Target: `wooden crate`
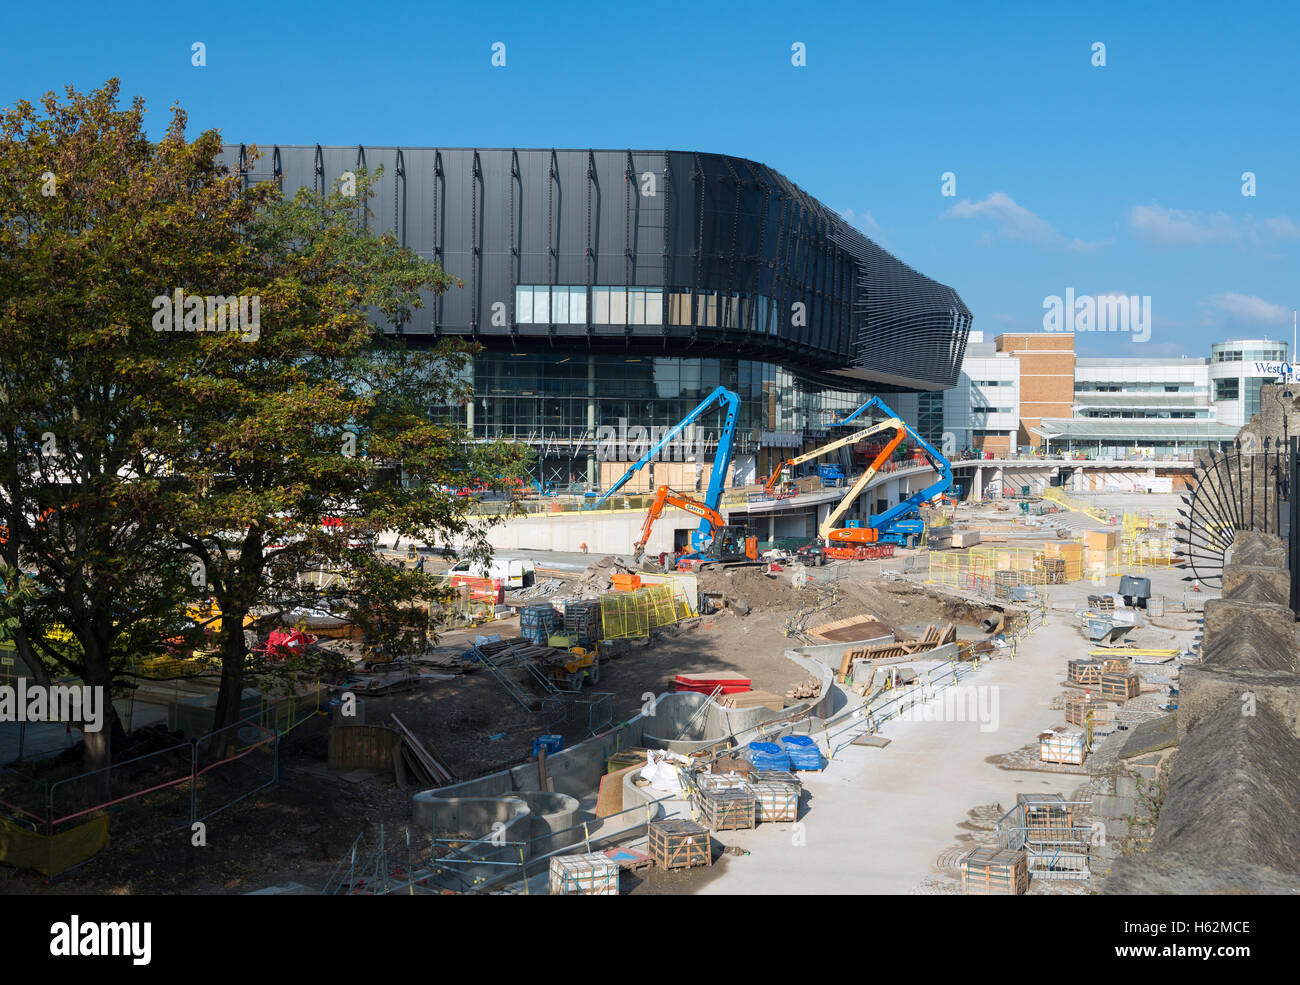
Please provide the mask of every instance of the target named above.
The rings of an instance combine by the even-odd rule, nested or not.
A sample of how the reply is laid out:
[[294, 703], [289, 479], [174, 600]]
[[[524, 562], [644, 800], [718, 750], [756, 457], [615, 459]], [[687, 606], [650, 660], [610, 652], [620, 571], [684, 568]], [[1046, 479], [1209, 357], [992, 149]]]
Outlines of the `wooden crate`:
[[751, 829], [757, 824], [757, 804], [753, 793], [746, 787], [727, 789], [699, 788], [698, 804], [701, 820], [712, 831]]
[[1096, 699], [1088, 695], [1079, 694], [1067, 697], [1065, 705], [1065, 719], [1067, 724], [1083, 727], [1087, 722], [1087, 716], [1090, 711], [1094, 713], [1094, 722], [1098, 708], [1098, 703]]
[[791, 771], [773, 770], [757, 770], [748, 779], [759, 782], [776, 782], [789, 784], [794, 787], [797, 793], [801, 792], [802, 784], [797, 774]]
[[1073, 830], [1073, 806], [1064, 803], [1064, 797], [1058, 793], [1041, 794], [1017, 794], [1017, 803], [1023, 805], [1026, 839], [1029, 844], [1057, 844], [1078, 841], [1078, 835]]
[[1141, 687], [1139, 674], [1130, 671], [1125, 673], [1107, 673], [1102, 675], [1101, 682], [1101, 693], [1103, 697], [1122, 701], [1138, 696]]
[[1128, 657], [1113, 657], [1103, 659], [1103, 674], [1120, 673], [1129, 673], [1132, 669], [1132, 660]]
[[711, 836], [707, 830], [694, 821], [676, 820], [661, 820], [648, 822], [648, 852], [660, 867], [666, 869], [687, 868], [700, 865], [712, 866], [712, 845]]
[[749, 788], [755, 799], [758, 822], [797, 821], [800, 790], [797, 785], [775, 781], [758, 781], [749, 783]]
[[603, 852], [555, 857], [550, 860], [549, 885], [551, 895], [618, 895], [620, 866]]
[[1058, 726], [1041, 733], [1038, 737], [1040, 745], [1040, 761], [1070, 765], [1082, 765], [1086, 758], [1087, 750], [1083, 732]]
[[1028, 870], [1027, 853], [1024, 849], [1016, 850], [989, 848], [979, 848], [971, 851], [961, 861], [962, 888], [964, 895], [1023, 895], [1028, 890]]
[[1099, 661], [1078, 659], [1068, 661], [1067, 679], [1070, 683], [1087, 686], [1100, 686], [1103, 671], [1103, 663]]

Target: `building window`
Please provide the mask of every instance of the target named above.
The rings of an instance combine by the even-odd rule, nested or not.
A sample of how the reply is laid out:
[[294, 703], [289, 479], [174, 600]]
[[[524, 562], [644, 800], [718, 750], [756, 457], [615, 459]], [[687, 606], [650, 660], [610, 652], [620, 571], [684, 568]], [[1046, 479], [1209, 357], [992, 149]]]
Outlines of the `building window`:
[[691, 295], [689, 291], [674, 291], [669, 296], [669, 318], [672, 325], [682, 326], [691, 325]]
[[696, 316], [695, 324], [710, 327], [717, 327], [718, 321], [718, 300], [716, 292], [701, 292], [697, 295]]
[[524, 285], [516, 288], [515, 321], [519, 324], [586, 324], [586, 287], [557, 286], [553, 287]]
[[1229, 378], [1227, 379], [1215, 379], [1214, 384], [1215, 401], [1234, 401], [1240, 399], [1239, 380], [1235, 378]]
[[627, 291], [628, 299], [628, 323], [635, 325], [658, 325], [663, 323], [663, 290], [659, 289], [632, 288]]

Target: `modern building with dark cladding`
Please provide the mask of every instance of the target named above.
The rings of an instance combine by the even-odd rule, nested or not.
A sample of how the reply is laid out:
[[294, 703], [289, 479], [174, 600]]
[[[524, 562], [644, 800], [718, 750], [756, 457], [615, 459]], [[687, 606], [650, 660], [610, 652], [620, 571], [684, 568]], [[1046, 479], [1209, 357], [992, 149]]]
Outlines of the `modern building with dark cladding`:
[[[595, 429], [625, 419], [651, 426], [672, 424], [718, 382], [740, 389], [751, 409], [741, 420], [740, 449], [801, 444], [821, 423], [866, 394], [936, 391], [956, 385], [972, 316], [956, 292], [901, 263], [780, 174], [758, 163], [717, 154], [669, 151], [258, 146], [227, 145], [224, 159], [250, 182], [275, 180], [289, 196], [300, 187], [329, 188], [347, 172], [382, 170], [370, 202], [373, 224], [459, 278], [465, 285], [433, 298], [400, 331], [412, 337], [471, 337], [485, 348], [475, 370], [476, 403], [465, 420], [481, 437], [553, 430], [575, 453], [590, 452]], [[520, 396], [543, 402], [535, 407], [487, 405]], [[549, 397], [578, 404], [544, 406]], [[798, 393], [772, 401], [773, 390]], [[550, 470], [562, 481], [565, 467]]]

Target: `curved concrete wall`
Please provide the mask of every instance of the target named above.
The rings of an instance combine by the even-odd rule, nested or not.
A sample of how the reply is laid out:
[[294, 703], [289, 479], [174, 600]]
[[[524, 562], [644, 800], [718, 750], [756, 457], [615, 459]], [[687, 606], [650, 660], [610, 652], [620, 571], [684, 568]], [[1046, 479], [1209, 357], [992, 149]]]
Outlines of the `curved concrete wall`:
[[502, 824], [502, 837], [509, 842], [527, 842], [526, 855], [544, 854], [581, 840], [581, 831], [573, 828], [580, 823], [580, 805], [577, 799], [564, 794], [535, 791], [518, 791], [503, 797], [460, 797], [435, 789], [416, 794], [413, 803], [413, 823], [419, 830], [432, 832], [437, 837], [464, 835], [473, 838], [473, 843], [465, 848], [466, 854], [490, 856], [492, 848], [500, 848], [491, 840], [496, 831], [493, 825]]
[[[678, 692], [659, 695], [653, 706], [653, 714], [645, 717], [642, 728], [642, 741], [645, 746], [685, 754], [705, 746], [754, 731], [766, 722], [787, 717], [801, 710], [801, 704], [782, 710], [764, 708], [736, 709], [726, 708], [704, 695], [691, 692]], [[707, 705], [707, 709], [701, 716], [700, 709]]]
[[578, 842], [582, 840], [582, 830], [576, 826], [580, 824], [581, 809], [578, 799], [564, 794], [529, 791], [512, 795], [523, 799], [530, 809], [532, 821], [530, 855], [543, 855]]

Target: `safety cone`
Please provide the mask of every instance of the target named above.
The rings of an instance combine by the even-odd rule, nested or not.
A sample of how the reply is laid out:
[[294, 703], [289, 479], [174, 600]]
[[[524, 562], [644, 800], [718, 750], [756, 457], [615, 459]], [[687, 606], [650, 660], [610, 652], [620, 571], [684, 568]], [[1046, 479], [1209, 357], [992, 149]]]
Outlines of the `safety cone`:
[[1200, 592], [1201, 590], [1200, 586], [1199, 579], [1194, 579], [1192, 589], [1195, 592]]

